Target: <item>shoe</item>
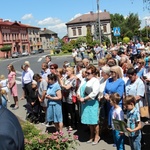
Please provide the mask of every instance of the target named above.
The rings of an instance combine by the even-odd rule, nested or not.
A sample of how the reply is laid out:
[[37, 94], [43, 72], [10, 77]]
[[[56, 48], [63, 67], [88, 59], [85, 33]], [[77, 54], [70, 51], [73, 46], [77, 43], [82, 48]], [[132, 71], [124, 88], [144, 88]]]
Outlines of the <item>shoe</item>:
[[45, 126], [48, 127], [50, 127], [49, 121]]
[[93, 139], [91, 139], [86, 142], [88, 144], [89, 144], [93, 142]]
[[16, 106], [12, 108], [12, 110], [16, 110], [20, 107], [18, 106]]
[[92, 145], [97, 145], [99, 143], [100, 139], [100, 136], [99, 139], [96, 141], [92, 142]]

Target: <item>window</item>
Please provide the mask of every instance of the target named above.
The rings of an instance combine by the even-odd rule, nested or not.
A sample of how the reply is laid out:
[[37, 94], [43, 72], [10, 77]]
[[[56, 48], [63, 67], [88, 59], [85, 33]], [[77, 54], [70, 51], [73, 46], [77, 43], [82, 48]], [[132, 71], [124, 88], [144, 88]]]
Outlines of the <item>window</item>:
[[78, 28], [78, 35], [82, 35], [82, 31], [81, 28]]
[[73, 34], [73, 36], [76, 36], [76, 28], [72, 28]]
[[103, 27], [103, 31], [106, 32], [107, 32], [107, 26], [105, 24]]

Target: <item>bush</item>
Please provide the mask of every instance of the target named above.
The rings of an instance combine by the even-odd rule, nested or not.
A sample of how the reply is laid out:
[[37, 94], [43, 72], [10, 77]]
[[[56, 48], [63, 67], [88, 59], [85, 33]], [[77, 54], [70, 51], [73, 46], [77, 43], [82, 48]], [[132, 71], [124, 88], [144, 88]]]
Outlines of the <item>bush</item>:
[[75, 134], [72, 138], [71, 132], [68, 132], [68, 135], [66, 136], [63, 135], [63, 133], [50, 134], [46, 133], [44, 134], [40, 133], [40, 129], [39, 131], [33, 124], [32, 126], [29, 122], [22, 124], [23, 132], [24, 132], [25, 142], [25, 150], [61, 150], [76, 149], [75, 146], [79, 143], [77, 142], [78, 136], [76, 135]]

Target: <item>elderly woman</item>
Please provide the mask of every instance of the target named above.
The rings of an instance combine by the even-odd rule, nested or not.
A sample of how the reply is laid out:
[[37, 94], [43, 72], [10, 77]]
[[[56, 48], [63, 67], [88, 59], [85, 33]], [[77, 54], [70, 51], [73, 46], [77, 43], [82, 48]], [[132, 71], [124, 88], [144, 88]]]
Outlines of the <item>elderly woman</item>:
[[131, 95], [135, 96], [136, 101], [136, 105], [135, 105], [138, 110], [139, 110], [139, 105], [142, 106], [143, 106], [143, 100], [145, 99], [143, 99], [145, 91], [145, 87], [143, 81], [138, 77], [134, 68], [129, 68], [127, 71], [127, 75], [129, 78], [129, 79], [126, 84], [126, 89], [125, 87], [126, 91], [125, 89], [126, 93], [126, 95]]
[[99, 132], [99, 124], [98, 126], [99, 120], [99, 106], [98, 97], [100, 85], [98, 80], [95, 76], [97, 71], [96, 67], [92, 65], [89, 65], [86, 69], [86, 76], [85, 80], [82, 81], [80, 86], [78, 90], [78, 98], [81, 103], [81, 123], [89, 125], [90, 129], [90, 139], [86, 142], [88, 143], [92, 143], [92, 145], [97, 145], [100, 139]]
[[101, 118], [105, 118], [106, 111], [105, 113], [106, 110], [105, 109], [106, 104], [105, 106], [106, 102], [106, 101], [104, 97], [103, 98], [103, 94], [106, 84], [107, 80], [110, 76], [110, 67], [106, 66], [104, 66], [101, 68], [102, 70], [101, 74], [102, 78], [100, 80], [100, 91], [99, 95], [100, 105], [100, 118], [103, 117]]
[[58, 82], [57, 81], [57, 75], [53, 74], [49, 74], [51, 75], [48, 75], [48, 87], [47, 92], [45, 97], [48, 99], [47, 112], [47, 120], [48, 122], [52, 122], [53, 120], [56, 130], [56, 132], [62, 132], [63, 127], [62, 112], [62, 106], [61, 101], [62, 97], [61, 88]]
[[118, 93], [119, 94], [121, 98], [119, 104], [122, 109], [123, 105], [123, 100], [122, 102], [123, 97], [125, 84], [122, 78], [122, 72], [120, 67], [118, 66], [113, 66], [113, 68], [112, 66], [110, 70], [111, 76], [112, 77], [107, 80], [106, 85], [104, 91], [104, 96], [107, 101], [108, 99], [107, 103], [107, 107], [108, 119], [108, 125], [111, 126], [111, 120], [112, 110], [112, 106], [110, 104], [109, 98], [110, 94], [114, 93]]

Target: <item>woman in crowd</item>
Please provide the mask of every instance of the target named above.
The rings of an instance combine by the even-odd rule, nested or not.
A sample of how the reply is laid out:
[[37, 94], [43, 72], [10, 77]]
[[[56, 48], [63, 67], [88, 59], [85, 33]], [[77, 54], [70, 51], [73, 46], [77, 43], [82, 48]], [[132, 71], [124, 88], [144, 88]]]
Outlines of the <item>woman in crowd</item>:
[[144, 73], [145, 66], [145, 62], [144, 59], [138, 59], [137, 66], [138, 64], [138, 68], [136, 68], [136, 72], [138, 77], [142, 77]]
[[145, 99], [143, 99], [145, 91], [145, 87], [143, 81], [137, 76], [136, 71], [134, 68], [129, 68], [127, 71], [127, 75], [129, 79], [126, 84], [126, 90], [125, 88], [126, 95], [131, 95], [135, 96], [136, 101], [136, 105], [135, 105], [138, 110], [139, 110], [139, 104], [141, 108], [142, 105], [143, 107], [143, 100]]
[[[75, 108], [75, 103], [73, 101], [73, 97], [76, 97], [76, 77], [74, 73], [74, 68], [72, 67], [67, 67], [66, 69], [66, 73], [67, 77], [65, 81], [59, 80], [60, 82], [61, 88], [62, 86], [63, 98], [63, 116], [64, 124], [67, 128], [68, 126], [68, 130], [73, 130], [77, 125], [76, 126], [77, 121], [76, 123]], [[69, 113], [70, 114], [71, 120], [68, 118]]]
[[111, 76], [112, 77], [107, 80], [106, 85], [104, 91], [104, 96], [107, 101], [107, 106], [108, 122], [108, 126], [112, 125], [111, 124], [112, 107], [110, 104], [109, 98], [110, 94], [114, 93], [118, 93], [119, 94], [121, 98], [119, 104], [119, 105], [122, 109], [123, 105], [123, 100], [122, 102], [125, 86], [125, 84], [122, 78], [122, 72], [119, 66], [113, 66], [113, 68], [112, 66], [110, 70]]
[[54, 74], [57, 74], [58, 70], [57, 72], [58, 66], [57, 64], [51, 64], [50, 67], [50, 72]]
[[100, 86], [98, 79], [95, 77], [96, 75], [97, 70], [95, 66], [91, 65], [89, 65], [86, 69], [86, 76], [85, 80], [82, 81], [80, 86], [78, 90], [78, 98], [81, 103], [81, 123], [89, 125], [90, 131], [90, 138], [87, 142], [87, 143], [91, 143], [94, 145], [98, 144], [99, 140], [100, 140], [99, 131], [99, 124], [98, 126], [99, 120], [99, 106], [98, 97]]
[[51, 75], [48, 75], [48, 87], [47, 92], [45, 97], [48, 99], [47, 110], [47, 121], [50, 122], [54, 122], [56, 130], [56, 132], [62, 132], [63, 126], [63, 122], [62, 118], [63, 120], [62, 113], [62, 106], [61, 101], [62, 97], [61, 88], [58, 82], [57, 81], [57, 75], [53, 74], [49, 74]]
[[19, 108], [18, 95], [18, 93], [16, 81], [16, 72], [13, 65], [11, 64], [10, 63], [7, 67], [8, 71], [9, 71], [8, 76], [8, 86], [13, 97], [15, 105], [13, 108], [13, 110], [15, 110]]
[[[42, 78], [39, 74], [34, 74], [33, 78], [38, 84], [38, 92], [40, 104], [43, 108], [43, 109], [45, 112], [46, 115], [47, 103], [47, 99], [45, 97], [47, 89], [47, 84], [46, 80]], [[47, 121], [45, 121], [44, 123], [46, 126], [47, 122]]]
[[100, 90], [99, 88], [100, 92], [99, 94], [100, 108], [100, 118], [101, 118], [105, 119], [106, 117], [106, 101], [103, 95], [103, 94], [107, 80], [110, 76], [110, 67], [106, 66], [104, 66], [101, 68], [102, 70], [101, 74], [102, 78], [100, 80]]

